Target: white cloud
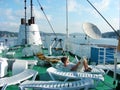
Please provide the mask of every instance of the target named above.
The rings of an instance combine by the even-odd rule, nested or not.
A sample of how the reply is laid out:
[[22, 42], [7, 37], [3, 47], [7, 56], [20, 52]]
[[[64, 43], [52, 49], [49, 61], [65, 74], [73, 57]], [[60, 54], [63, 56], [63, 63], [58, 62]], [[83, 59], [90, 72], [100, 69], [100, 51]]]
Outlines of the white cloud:
[[[81, 22], [82, 23], [84, 21], [88, 21], [92, 22], [96, 24], [100, 27], [101, 31], [111, 30], [111, 29], [103, 20], [100, 16], [100, 15], [95, 13], [98, 13], [84, 0], [68, 0], [68, 9], [70, 14], [69, 27], [70, 33], [73, 32], [81, 32], [82, 26]], [[0, 15], [4, 18], [0, 18], [0, 30], [17, 31], [18, 31], [20, 22], [20, 18], [23, 18], [24, 16], [24, 7], [21, 8], [17, 7], [19, 3], [23, 6], [24, 6], [24, 2], [21, 3], [21, 0], [12, 0], [15, 1], [16, 5], [17, 8], [12, 7], [7, 9], [8, 5], [4, 7], [7, 7], [5, 8], [0, 7], [0, 11], [3, 13], [0, 13]], [[49, 9], [51, 9], [46, 13], [48, 18], [50, 21], [51, 22], [55, 20], [55, 25], [53, 27], [55, 28], [56, 32], [65, 32], [64, 19], [65, 17], [55, 17], [55, 15], [61, 15], [63, 14], [59, 14], [59, 11], [54, 12], [49, 11], [52, 9], [49, 7], [53, 7], [52, 2], [53, 2], [54, 4], [54, 0], [47, 0], [44, 2], [48, 1], [52, 3], [47, 4], [49, 5], [47, 7], [46, 3], [42, 4], [44, 5], [45, 4], [44, 8]], [[109, 6], [111, 2], [113, 6], [112, 0], [90, 0], [95, 6], [103, 15], [108, 15], [106, 14], [110, 13], [111, 21], [110, 21], [113, 26], [116, 29], [118, 29], [119, 25], [118, 24], [118, 17], [116, 18], [117, 14], [116, 17], [115, 15], [113, 20], [113, 18], [110, 11], [111, 11], [109, 7]], [[50, 31], [50, 26], [49, 26], [43, 13], [40, 9], [40, 7], [37, 7], [37, 5], [32, 9], [34, 9], [33, 13], [35, 13], [32, 15], [35, 15], [36, 23], [40, 26], [40, 30], [49, 31]], [[64, 7], [64, 11], [65, 9], [65, 2], [62, 2], [62, 4], [60, 8], [59, 9]], [[30, 12], [28, 11], [27, 12], [27, 18], [31, 17], [30, 16]], [[116, 1], [116, 3], [117, 5], [114, 7], [118, 7], [117, 9], [119, 9], [118, 4]], [[58, 8], [53, 8], [56, 10], [58, 10]], [[4, 6], [6, 4], [8, 4], [4, 2]], [[63, 0], [60, 0], [57, 2], [61, 1]], [[59, 19], [59, 23], [57, 22]], [[74, 15], [74, 16], [71, 15], [75, 14]], [[106, 16], [105, 16], [105, 17], [109, 18]], [[1, 2], [0, 4], [2, 5]], [[102, 24], [105, 23], [104, 25]], [[28, 10], [30, 9], [26, 9]], [[78, 18], [77, 16], [78, 14]], [[57, 18], [57, 20], [55, 19]], [[52, 24], [54, 24], [53, 22]], [[28, 1], [29, 3], [29, 0]], [[74, 17], [75, 16], [77, 17]], [[75, 21], [76, 20], [78, 21]], [[64, 22], [61, 22], [62, 21]]]
[[19, 24], [14, 22], [10, 22], [12, 21], [8, 22], [0, 22], [0, 28], [1, 26], [0, 30], [3, 31], [18, 32], [19, 30]]
[[7, 18], [10, 20], [12, 20], [14, 18], [12, 14], [13, 14], [13, 11], [10, 7], [9, 9], [4, 9], [4, 13], [3, 13], [6, 17]]
[[[102, 12], [100, 11], [104, 11], [104, 12], [109, 9], [111, 0], [98, 0], [96, 3], [96, 0], [92, 1], [93, 2], [90, 1], [93, 6], [99, 11]], [[96, 14], [97, 13], [93, 8], [93, 11], [91, 10], [91, 6], [90, 8], [87, 8], [86, 11]]]
[[[34, 9], [33, 13], [35, 16], [35, 18], [40, 20], [40, 19], [44, 19], [43, 13], [41, 13], [40, 9], [38, 7], [36, 8], [35, 6]], [[38, 8], [38, 9], [37, 9]]]
[[112, 21], [112, 23], [111, 23], [113, 26], [115, 30], [116, 30], [120, 29], [120, 23], [119, 18], [113, 18]]
[[112, 0], [101, 0], [98, 2], [94, 3], [95, 7], [97, 7], [98, 10], [103, 11], [107, 10], [109, 7], [110, 1]]
[[68, 11], [72, 12], [75, 11], [76, 11], [77, 5], [77, 4], [76, 0], [68, 0]]
[[83, 33], [85, 32], [83, 32], [82, 23], [84, 22], [74, 22], [76, 23], [71, 23], [69, 26], [69, 32], [72, 33], [78, 32]]
[[20, 18], [25, 16], [24, 13], [24, 11], [22, 10], [16, 10], [18, 11], [14, 11], [12, 15], [16, 18], [18, 17], [20, 20]]
[[22, 12], [24, 11], [17, 10], [19, 11], [15, 11], [12, 9], [11, 8], [5, 9], [0, 8], [0, 11], [5, 13], [1, 13], [1, 16], [4, 17], [0, 19], [3, 20], [1, 22], [5, 21], [3, 22], [10, 21], [16, 21], [18, 17], [19, 19], [21, 15], [22, 17]]
[[[110, 12], [108, 11], [111, 7], [110, 6], [111, 0], [97, 0], [97, 3], [96, 0], [95, 0], [91, 2], [94, 7], [101, 13], [101, 15], [108, 14], [105, 12]], [[87, 8], [83, 7], [85, 8], [84, 11], [86, 11], [89, 15], [90, 13], [91, 17], [99, 20], [102, 20], [102, 16], [101, 18], [100, 13], [99, 15], [98, 12], [91, 6], [90, 8]]]

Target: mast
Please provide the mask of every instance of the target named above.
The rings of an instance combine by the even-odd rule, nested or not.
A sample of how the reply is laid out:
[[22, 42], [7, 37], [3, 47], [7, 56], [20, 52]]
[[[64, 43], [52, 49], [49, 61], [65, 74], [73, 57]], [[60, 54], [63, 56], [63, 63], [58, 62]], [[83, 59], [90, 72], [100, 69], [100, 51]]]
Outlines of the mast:
[[30, 0], [30, 10], [31, 16], [29, 22], [31, 24], [35, 24], [35, 21], [33, 15], [33, 2], [34, 1]]
[[33, 11], [32, 12], [33, 8], [33, 5], [32, 0], [30, 0], [30, 8], [31, 6], [30, 11], [31, 15], [30, 22], [30, 26], [32, 23]]
[[27, 26], [26, 21], [26, 8], [27, 10], [26, 4], [26, 0], [24, 1], [25, 3], [25, 8], [24, 6], [25, 12], [25, 44], [27, 44], [27, 29], [26, 24]]
[[66, 0], [66, 35], [67, 33], [66, 38], [66, 50], [68, 53], [68, 45], [69, 47], [68, 43], [69, 44], [68, 40], [69, 36], [68, 29], [68, 0]]
[[31, 1], [30, 5], [31, 7], [31, 19], [33, 16], [33, 11], [32, 13], [33, 7], [32, 0]]
[[68, 30], [68, 0], [66, 0], [66, 27], [67, 39], [69, 35]]

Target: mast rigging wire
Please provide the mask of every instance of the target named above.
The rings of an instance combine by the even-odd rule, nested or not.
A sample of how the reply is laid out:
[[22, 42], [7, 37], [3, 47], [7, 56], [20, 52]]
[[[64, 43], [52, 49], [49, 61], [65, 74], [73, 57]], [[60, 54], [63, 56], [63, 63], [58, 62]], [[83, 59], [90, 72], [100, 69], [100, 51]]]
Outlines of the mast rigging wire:
[[113, 27], [105, 18], [95, 7], [89, 0], [87, 0], [88, 2], [97, 12], [106, 22], [112, 29], [116, 34], [120, 39], [120, 35], [119, 34]]
[[47, 15], [46, 15], [42, 6], [39, 1], [40, 0], [37, 0], [38, 4], [39, 4], [40, 8], [42, 11], [44, 15], [48, 22], [48, 23], [50, 26], [52, 30], [56, 37], [57, 39], [57, 36], [49, 20], [47, 17]]

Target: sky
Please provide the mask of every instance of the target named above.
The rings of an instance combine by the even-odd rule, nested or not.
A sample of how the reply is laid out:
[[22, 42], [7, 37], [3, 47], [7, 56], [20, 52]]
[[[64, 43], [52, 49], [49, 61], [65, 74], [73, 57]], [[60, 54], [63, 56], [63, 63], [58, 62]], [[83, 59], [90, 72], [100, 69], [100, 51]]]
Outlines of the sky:
[[[101, 32], [101, 33], [113, 31], [112, 29], [94, 9], [90, 5], [87, 1], [88, 0], [67, 0], [68, 4], [68, 16], [66, 19], [66, 0], [33, 0], [33, 15], [35, 18], [36, 25], [37, 23], [40, 31], [51, 33], [52, 33], [54, 29], [55, 34], [56, 33], [66, 33], [66, 27], [67, 29], [66, 22], [67, 20], [68, 22], [68, 32], [71, 33], [84, 33], [83, 26], [82, 28], [83, 23], [88, 22], [93, 24], [97, 26]], [[0, 31], [6, 31], [15, 32], [19, 32], [20, 20], [22, 18], [24, 18], [24, 0], [0, 0]], [[105, 18], [112, 26], [115, 30], [118, 30], [120, 27], [120, 0], [89, 0], [96, 8]], [[53, 30], [52, 30], [45, 17], [45, 16], [41, 10], [39, 5], [38, 2], [39, 1], [42, 6], [47, 17], [49, 21], [52, 26]], [[27, 20], [30, 16], [30, 0], [27, 0]]]

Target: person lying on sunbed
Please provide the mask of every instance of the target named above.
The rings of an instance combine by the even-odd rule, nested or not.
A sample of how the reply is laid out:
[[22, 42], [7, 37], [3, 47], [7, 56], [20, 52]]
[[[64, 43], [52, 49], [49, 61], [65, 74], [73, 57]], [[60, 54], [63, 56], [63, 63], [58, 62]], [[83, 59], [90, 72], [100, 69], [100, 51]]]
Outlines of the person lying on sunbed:
[[88, 66], [87, 60], [84, 58], [83, 58], [78, 62], [75, 64], [72, 63], [68, 60], [70, 59], [66, 57], [62, 57], [61, 60], [61, 61], [63, 64], [63, 66], [71, 71], [79, 71], [80, 72], [84, 70], [86, 72], [90, 72], [92, 69], [89, 67]]

